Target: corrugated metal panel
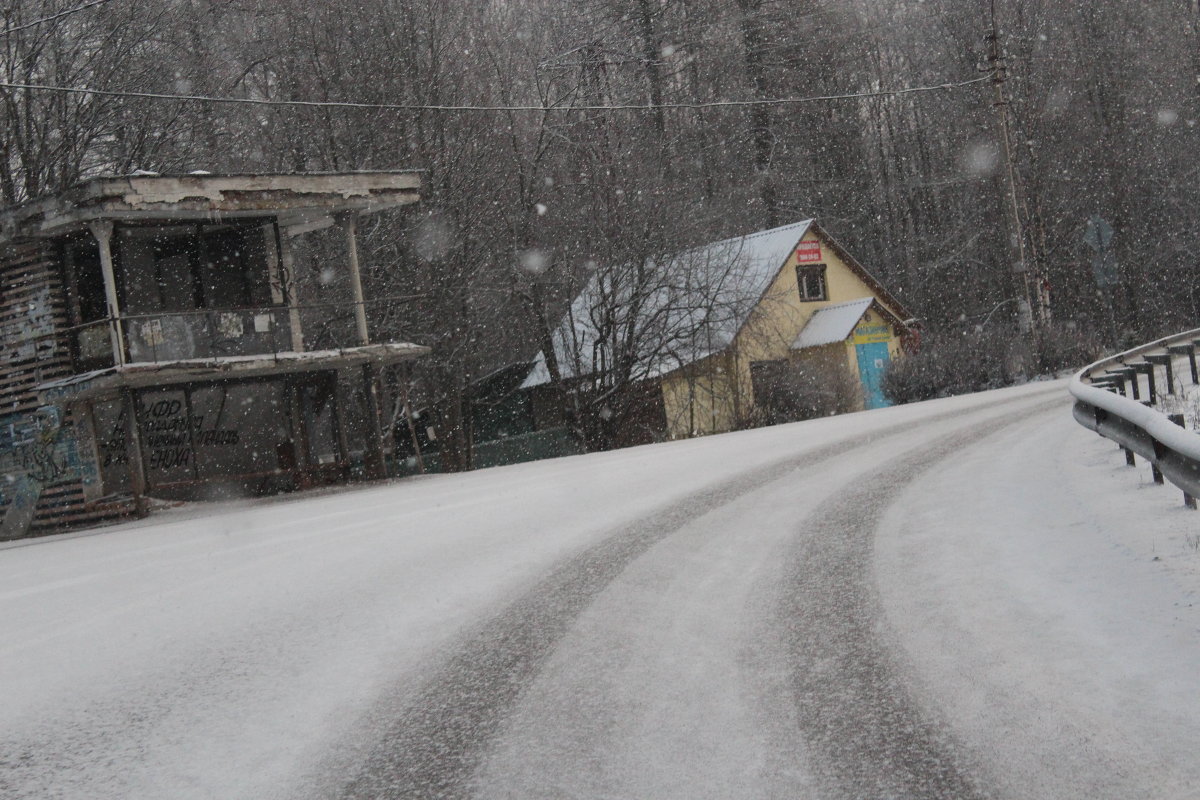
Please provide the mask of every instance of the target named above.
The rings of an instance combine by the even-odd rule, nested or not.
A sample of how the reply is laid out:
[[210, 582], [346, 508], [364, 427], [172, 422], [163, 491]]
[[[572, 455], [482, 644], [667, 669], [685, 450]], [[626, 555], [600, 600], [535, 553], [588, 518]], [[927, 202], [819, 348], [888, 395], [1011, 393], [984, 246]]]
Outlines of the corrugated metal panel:
[[842, 341], [849, 337], [855, 326], [874, 300], [869, 297], [822, 308], [815, 313], [792, 345], [792, 349], [801, 349], [829, 344]]

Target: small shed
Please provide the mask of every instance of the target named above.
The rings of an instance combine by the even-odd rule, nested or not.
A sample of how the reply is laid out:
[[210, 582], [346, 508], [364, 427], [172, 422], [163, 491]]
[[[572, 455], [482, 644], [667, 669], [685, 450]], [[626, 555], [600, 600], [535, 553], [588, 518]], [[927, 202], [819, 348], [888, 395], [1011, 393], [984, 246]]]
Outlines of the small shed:
[[[397, 172], [247, 175], [140, 175], [92, 179], [64, 193], [0, 211], [0, 514], [0, 539], [110, 516], [145, 511], [148, 497], [195, 498], [262, 492], [347, 480], [356, 463], [366, 477], [384, 474], [376, 372], [382, 365], [419, 358], [427, 348], [404, 342], [372, 340], [361, 280], [356, 230], [358, 216], [417, 203], [420, 197], [421, 173]], [[310, 231], [337, 225], [345, 232], [344, 264], [353, 296], [343, 304], [307, 303], [299, 297], [294, 244]], [[314, 348], [305, 321], [334, 315], [354, 319], [353, 333]]]

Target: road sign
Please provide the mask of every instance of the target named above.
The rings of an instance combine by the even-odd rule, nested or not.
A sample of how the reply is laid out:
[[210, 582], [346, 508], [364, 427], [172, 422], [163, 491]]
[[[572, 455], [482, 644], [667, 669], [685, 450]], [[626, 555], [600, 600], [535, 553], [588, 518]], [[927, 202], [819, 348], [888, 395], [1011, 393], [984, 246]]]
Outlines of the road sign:
[[1111, 246], [1114, 236], [1113, 227], [1098, 215], [1093, 215], [1089, 219], [1083, 239], [1095, 252], [1092, 261], [1093, 278], [1098, 288], [1114, 287], [1119, 281], [1117, 260]]
[[1119, 281], [1117, 260], [1114, 252], [1106, 250], [1097, 253], [1092, 260], [1092, 269], [1095, 282], [1098, 287], [1105, 288], [1116, 285]]
[[1094, 215], [1088, 219], [1087, 229], [1083, 238], [1088, 245], [1098, 252], [1102, 252], [1108, 249], [1114, 236], [1114, 232], [1111, 226], [1102, 218], [1098, 215]]

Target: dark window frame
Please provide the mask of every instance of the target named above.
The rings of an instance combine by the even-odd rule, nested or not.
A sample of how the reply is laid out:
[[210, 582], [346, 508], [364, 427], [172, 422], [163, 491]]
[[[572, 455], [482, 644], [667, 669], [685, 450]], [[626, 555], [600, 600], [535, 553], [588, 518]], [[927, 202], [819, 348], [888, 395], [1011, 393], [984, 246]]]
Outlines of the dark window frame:
[[796, 264], [796, 273], [799, 297], [802, 302], [815, 302], [828, 300], [827, 265], [823, 264]]
[[[117, 233], [142, 229], [175, 229], [172, 233], [164, 233], [161, 238], [147, 237], [154, 253], [152, 266], [154, 282], [160, 292], [164, 282], [161, 268], [163, 260], [171, 256], [183, 256], [187, 258], [191, 300], [185, 307], [165, 307], [175, 305], [158, 302], [159, 308], [131, 312], [137, 314], [168, 314], [198, 311], [228, 311], [281, 307], [286, 304], [272, 302], [270, 295], [270, 253], [260, 249], [252, 239], [265, 224], [275, 224], [274, 220], [254, 219], [211, 223], [181, 222], [127, 223], [117, 225]], [[130, 300], [127, 296], [127, 272], [130, 268], [123, 248], [124, 236], [113, 235], [113, 258], [122, 312], [129, 313]], [[232, 285], [220, 288], [237, 297], [234, 302], [214, 302], [219, 294], [214, 279], [218, 276]], [[225, 249], [216, 244], [223, 238]], [[215, 269], [222, 261], [225, 269]]]

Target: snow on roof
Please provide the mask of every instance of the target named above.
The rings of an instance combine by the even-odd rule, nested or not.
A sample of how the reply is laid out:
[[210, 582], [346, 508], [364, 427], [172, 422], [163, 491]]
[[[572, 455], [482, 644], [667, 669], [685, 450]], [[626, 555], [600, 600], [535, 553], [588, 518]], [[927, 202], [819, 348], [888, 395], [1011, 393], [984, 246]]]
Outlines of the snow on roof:
[[792, 349], [801, 349], [844, 341], [850, 334], [861, 317], [874, 301], [871, 296], [843, 303], [825, 307], [815, 312], [792, 345]]
[[[651, 263], [643, 271], [631, 267], [599, 269], [576, 298], [554, 334], [555, 350], [563, 377], [586, 375], [604, 367], [611, 356], [606, 343], [616, 340], [631, 341], [641, 350], [633, 355], [638, 365], [636, 379], [660, 376], [720, 351], [729, 346], [793, 250], [812, 225], [812, 219], [718, 242], [676, 254], [660, 264]], [[545, 356], [541, 352], [521, 388], [529, 388], [550, 382]], [[652, 273], [648, 283], [643, 276]]]
[[548, 383], [551, 377], [549, 371], [546, 361], [544, 352], [539, 351], [530, 372], [518, 388], [523, 389], [530, 388]]
[[418, 171], [359, 171], [335, 173], [288, 173], [160, 175], [142, 170], [125, 176], [104, 176], [88, 179], [59, 194], [0, 209], [0, 241], [60, 235], [80, 228], [92, 220], [203, 220], [275, 217], [284, 228], [295, 227], [342, 212], [371, 213], [419, 202], [423, 175]]

